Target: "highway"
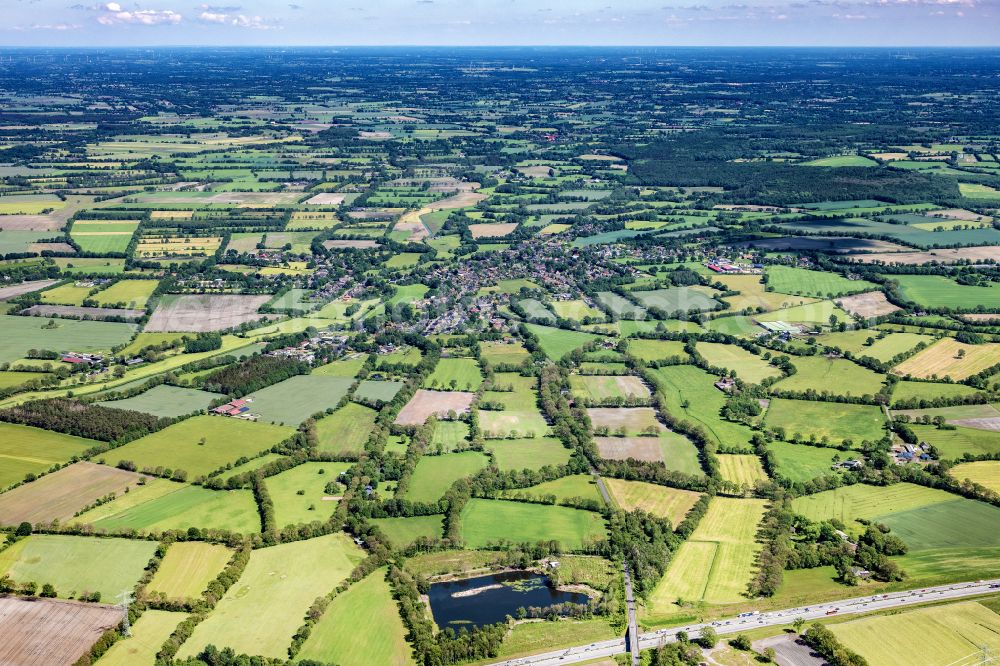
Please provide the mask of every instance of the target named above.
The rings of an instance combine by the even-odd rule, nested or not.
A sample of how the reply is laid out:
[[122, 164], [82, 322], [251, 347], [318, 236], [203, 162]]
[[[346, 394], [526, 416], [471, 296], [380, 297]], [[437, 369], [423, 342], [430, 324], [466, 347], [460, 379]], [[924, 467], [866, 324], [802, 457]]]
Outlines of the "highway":
[[[789, 624], [800, 617], [807, 621], [833, 616], [858, 614], [931, 602], [961, 599], [989, 593], [1000, 593], [1000, 578], [867, 596], [724, 619], [711, 622], [657, 630], [641, 634], [639, 644], [642, 649], [654, 648], [661, 643], [675, 640], [678, 632], [685, 631], [691, 639], [698, 637], [702, 628], [712, 626], [720, 636], [763, 627]], [[495, 662], [493, 666], [553, 666], [583, 662], [627, 652], [626, 642], [623, 637], [535, 655]]]

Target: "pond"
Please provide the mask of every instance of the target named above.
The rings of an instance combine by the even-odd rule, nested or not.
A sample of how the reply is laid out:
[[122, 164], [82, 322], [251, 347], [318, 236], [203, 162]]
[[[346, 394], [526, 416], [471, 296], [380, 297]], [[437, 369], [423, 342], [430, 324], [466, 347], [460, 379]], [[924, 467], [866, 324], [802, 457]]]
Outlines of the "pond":
[[565, 603], [587, 604], [590, 597], [582, 593], [561, 591], [550, 586], [548, 577], [528, 571], [510, 571], [467, 579], [432, 584], [428, 594], [433, 615], [439, 627], [444, 628], [449, 626], [457, 630], [464, 626], [482, 626], [505, 621], [507, 615], [515, 616], [519, 607], [544, 607]]

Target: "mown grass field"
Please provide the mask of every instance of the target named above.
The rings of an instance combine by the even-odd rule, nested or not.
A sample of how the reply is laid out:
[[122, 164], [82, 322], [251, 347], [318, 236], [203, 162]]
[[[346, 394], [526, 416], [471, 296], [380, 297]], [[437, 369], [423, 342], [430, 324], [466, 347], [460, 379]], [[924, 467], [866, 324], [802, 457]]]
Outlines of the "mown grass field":
[[342, 486], [338, 485], [336, 493], [328, 494], [324, 490], [328, 483], [337, 481], [341, 472], [345, 472], [351, 467], [351, 463], [323, 462], [308, 462], [267, 478], [265, 482], [274, 505], [276, 526], [283, 527], [287, 525], [328, 520], [336, 508], [338, 501], [323, 498], [340, 496]]
[[838, 274], [825, 271], [817, 271], [781, 265], [774, 265], [767, 268], [768, 286], [778, 292], [796, 295], [824, 298], [846, 295], [877, 289], [879, 285], [863, 280], [850, 280]]
[[[233, 648], [237, 653], [287, 659], [287, 649], [307, 610], [316, 598], [334, 589], [365, 556], [344, 533], [336, 533], [315, 538], [254, 550], [241, 577], [226, 593], [215, 608], [182, 646], [178, 654], [180, 659], [196, 656], [208, 644]], [[255, 631], [247, 631], [247, 627], [254, 627]]]
[[471, 476], [488, 465], [488, 458], [480, 452], [451, 453], [438, 456], [424, 456], [420, 458], [412, 476], [406, 498], [412, 501], [434, 502], [441, 498], [450, 486], [458, 479]]
[[156, 550], [156, 542], [113, 538], [103, 538], [37, 534], [20, 540], [0, 553], [0, 575], [7, 574], [17, 583], [37, 582], [39, 588], [46, 583], [53, 584], [60, 598], [72, 598], [88, 593], [99, 592], [103, 600], [112, 602], [123, 589], [132, 589], [140, 578], [146, 565]]
[[335, 407], [347, 392], [353, 382], [350, 378], [327, 376], [299, 375], [288, 379], [263, 389], [252, 394], [253, 402], [250, 406], [252, 413], [259, 414], [262, 421], [292, 426], [298, 425], [314, 414], [322, 412], [329, 408]]
[[748, 383], [757, 384], [767, 378], [781, 376], [782, 372], [760, 357], [747, 351], [736, 345], [706, 342], [699, 342], [696, 347], [697, 352], [708, 361], [711, 366], [733, 370], [740, 379]]
[[470, 430], [467, 423], [460, 421], [438, 421], [435, 425], [431, 441], [432, 446], [436, 447], [440, 444], [446, 452], [456, 449], [462, 444], [468, 441]]
[[109, 287], [97, 293], [93, 298], [101, 307], [114, 307], [119, 305], [131, 309], [144, 309], [148, 300], [152, 295], [159, 283], [155, 280], [127, 280], [120, 280]]
[[443, 533], [443, 515], [431, 515], [429, 516], [397, 517], [391, 518], [372, 519], [371, 523], [378, 526], [393, 547], [403, 549], [420, 537], [425, 537], [435, 539], [441, 538]]
[[92, 509], [69, 521], [92, 525], [97, 528], [146, 530], [156, 532], [176, 529], [185, 530], [191, 527], [228, 530], [241, 533], [251, 533], [260, 531], [259, 515], [252, 493], [248, 490], [215, 491], [162, 479], [154, 479], [109, 502]]
[[[413, 663], [410, 647], [406, 640], [407, 632], [389, 586], [385, 579], [386, 568], [375, 571], [336, 597], [316, 624], [298, 655], [297, 659], [311, 659], [326, 663], [335, 663], [341, 666], [367, 666], [371, 664], [380, 664], [388, 666], [406, 666]], [[345, 627], [357, 627], [359, 631], [345, 631]]]
[[699, 493], [649, 483], [610, 478], [603, 479], [609, 493], [617, 504], [626, 511], [640, 509], [661, 517], [669, 519], [675, 527], [681, 522], [700, 497]]
[[558, 541], [563, 549], [580, 550], [588, 543], [606, 537], [606, 531], [601, 514], [566, 507], [473, 498], [464, 507], [461, 514], [461, 531], [463, 539], [469, 547], [476, 548], [503, 541], [518, 543], [532, 543], [540, 541]]
[[510, 344], [503, 342], [484, 341], [480, 343], [480, 355], [482, 359], [492, 365], [505, 364], [519, 364], [529, 358], [530, 354], [521, 343], [517, 342]]
[[571, 451], [563, 446], [559, 440], [547, 437], [537, 437], [532, 439], [502, 440], [490, 440], [487, 444], [487, 448], [491, 453], [500, 471], [530, 469], [536, 470], [547, 465], [556, 466], [564, 464], [570, 459]]
[[478, 363], [475, 359], [467, 358], [441, 358], [434, 370], [425, 380], [424, 387], [445, 390], [451, 389], [466, 391], [477, 391], [482, 384], [483, 379]]
[[832, 442], [838, 444], [845, 439], [850, 439], [858, 446], [864, 439], [875, 441], [883, 436], [884, 416], [877, 406], [800, 400], [772, 399], [765, 417], [765, 424], [771, 428], [784, 428], [787, 437], [791, 438], [798, 434], [805, 438], [814, 435], [819, 441], [825, 436]]
[[654, 623], [682, 611], [685, 604], [723, 604], [741, 602], [754, 571], [755, 559], [760, 546], [755, 540], [757, 528], [765, 512], [765, 502], [761, 500], [717, 497], [712, 499], [708, 511], [690, 537], [676, 552], [668, 570], [649, 598], [646, 610], [646, 621]]
[[986, 647], [994, 653], [1000, 650], [1000, 615], [979, 603], [967, 601], [885, 615], [875, 616], [829, 625], [830, 629], [845, 646], [863, 656], [871, 666], [891, 666], [897, 664], [932, 664], [936, 665], [978, 663], [975, 656]]
[[140, 468], [160, 466], [174, 470], [185, 470], [191, 478], [208, 473], [243, 456], [252, 456], [282, 441], [293, 433], [294, 429], [263, 423], [256, 423], [230, 418], [204, 415], [184, 420], [158, 432], [136, 440], [107, 454], [107, 459], [114, 464], [121, 460], [131, 460]]
[[725, 480], [739, 485], [752, 487], [761, 481], [767, 481], [768, 477], [762, 466], [760, 459], [755, 455], [720, 454], [716, 456], [719, 461], [721, 477]]
[[973, 394], [977, 392], [973, 387], [961, 384], [954, 384], [923, 382], [900, 380], [893, 389], [892, 398], [894, 403], [917, 399], [933, 400], [940, 397], [948, 398]]
[[1000, 344], [990, 343], [971, 345], [959, 342], [951, 338], [944, 338], [929, 347], [910, 357], [894, 368], [893, 372], [904, 376], [908, 375], [919, 378], [940, 378], [949, 377], [955, 381], [959, 381], [1000, 363]]
[[222, 545], [196, 541], [176, 542], [170, 545], [164, 558], [147, 588], [147, 592], [154, 594], [161, 594], [169, 599], [198, 599], [208, 585], [225, 567], [233, 555], [233, 551]]
[[368, 407], [355, 403], [349, 403], [330, 415], [316, 421], [316, 429], [319, 450], [334, 453], [360, 452], [369, 438], [377, 415], [376, 411]]
[[788, 377], [777, 382], [773, 387], [775, 391], [785, 391], [804, 392], [810, 390], [820, 393], [825, 391], [831, 394], [852, 396], [873, 395], [879, 392], [884, 382], [884, 376], [848, 360], [837, 358], [828, 358], [823, 356], [792, 357], [792, 365], [796, 368], [797, 372]]
[[354, 378], [363, 366], [365, 362], [366, 358], [361, 356], [355, 358], [338, 360], [315, 368], [311, 373], [312, 376], [332, 376], [339, 377]]
[[553, 301], [550, 306], [557, 316], [563, 319], [568, 319], [578, 321], [582, 321], [586, 318], [601, 320], [605, 319], [604, 312], [589, 305], [581, 299], [563, 301]]
[[[93, 321], [81, 321], [66, 319], [51, 320], [41, 317], [24, 317], [8, 315], [0, 315], [0, 330], [4, 330], [4, 335], [0, 337], [0, 363], [11, 362], [24, 358], [30, 349], [72, 350], [79, 352], [94, 352], [107, 351], [114, 347], [128, 343], [135, 331], [135, 325], [126, 323]], [[49, 320], [55, 322], [53, 327], [47, 328]]]
[[531, 324], [526, 324], [528, 330], [538, 338], [540, 347], [550, 360], [559, 360], [566, 354], [578, 348], [591, 341], [598, 339], [596, 335], [578, 331], [574, 331]]
[[57, 464], [66, 462], [71, 458], [99, 443], [95, 441], [17, 424], [0, 423], [0, 489], [23, 480], [27, 474], [38, 474]]
[[164, 384], [155, 387], [141, 394], [126, 399], [100, 402], [102, 406], [148, 413], [161, 417], [176, 417], [207, 409], [210, 403], [215, 399], [223, 397], [222, 395], [210, 392], [172, 386]]
[[380, 381], [367, 380], [360, 382], [353, 395], [354, 398], [372, 401], [378, 401], [389, 402], [403, 388], [403, 382], [395, 381]]
[[181, 621], [187, 617], [186, 613], [147, 609], [131, 627], [132, 636], [119, 639], [100, 659], [101, 666], [134, 666], [138, 664], [152, 664], [162, 645]]
[[709, 311], [715, 309], [720, 303], [712, 297], [716, 292], [708, 287], [698, 286], [690, 287], [673, 287], [648, 291], [633, 291], [632, 295], [646, 308], [659, 308], [668, 313], [673, 313], [677, 311]]
[[[930, 344], [935, 340], [932, 336], [917, 333], [903, 332], [891, 333], [880, 339], [877, 332], [867, 329], [824, 334], [819, 340], [826, 346], [836, 347], [843, 351], [848, 351], [857, 356], [868, 356], [886, 363], [899, 354], [909, 351], [922, 342]], [[873, 344], [867, 346], [866, 342], [870, 337], [874, 340]]]

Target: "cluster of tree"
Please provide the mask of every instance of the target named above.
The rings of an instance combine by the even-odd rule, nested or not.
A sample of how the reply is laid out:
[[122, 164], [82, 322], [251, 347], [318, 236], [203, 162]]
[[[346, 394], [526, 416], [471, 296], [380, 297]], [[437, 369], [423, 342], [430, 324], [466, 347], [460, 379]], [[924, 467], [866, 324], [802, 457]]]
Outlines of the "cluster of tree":
[[184, 349], [184, 353], [194, 353], [210, 351], [221, 349], [222, 345], [222, 338], [220, 334], [216, 333], [203, 333], [192, 339], [185, 340]]
[[868, 666], [867, 660], [845, 647], [831, 630], [819, 623], [814, 623], [802, 636], [803, 640], [826, 660], [832, 666]]
[[123, 443], [157, 431], [173, 423], [175, 419], [161, 418], [138, 411], [109, 408], [94, 404], [88, 404], [68, 398], [53, 398], [45, 400], [27, 402], [21, 405], [0, 410], [0, 420], [54, 431], [105, 442]]
[[248, 394], [297, 375], [307, 374], [310, 370], [309, 363], [285, 358], [256, 355], [234, 364], [222, 368], [206, 376], [203, 385], [206, 390], [212, 391], [238, 397]]

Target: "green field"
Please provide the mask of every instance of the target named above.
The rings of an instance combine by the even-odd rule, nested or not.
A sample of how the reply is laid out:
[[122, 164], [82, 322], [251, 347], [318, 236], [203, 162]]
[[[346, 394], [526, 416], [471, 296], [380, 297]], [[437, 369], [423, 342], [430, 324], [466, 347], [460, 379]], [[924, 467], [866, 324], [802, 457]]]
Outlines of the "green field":
[[[6, 574], [19, 583], [36, 582], [39, 588], [46, 583], [53, 584], [60, 598], [78, 597], [88, 593], [99, 592], [104, 602], [112, 602], [121, 591], [135, 586], [156, 549], [156, 542], [135, 540], [52, 535], [33, 535], [15, 543], [0, 553], [0, 575]], [[114, 562], [114, 566], [108, 566], [108, 562]]]
[[144, 309], [148, 300], [159, 284], [157, 280], [126, 280], [117, 281], [109, 287], [99, 292], [91, 298], [97, 301], [98, 305], [104, 307], [115, 307], [119, 305], [129, 309]]
[[979, 603], [968, 601], [886, 615], [874, 616], [830, 625], [830, 629], [844, 646], [861, 655], [872, 666], [892, 666], [896, 664], [926, 664], [930, 665], [975, 664], [984, 647], [995, 653], [1000, 650], [1000, 615]]
[[[411, 649], [406, 640], [407, 632], [389, 586], [385, 579], [386, 569], [379, 569], [334, 598], [298, 654], [296, 659], [311, 659], [324, 663], [334, 663], [340, 666], [367, 666], [374, 664], [405, 666], [412, 664]], [[357, 627], [360, 631], [346, 631], [346, 627]]]
[[1000, 432], [956, 426], [954, 430], [941, 430], [929, 425], [910, 425], [921, 442], [925, 442], [934, 446], [942, 459], [955, 460], [962, 458], [967, 453], [973, 455], [995, 454], [1000, 452]]
[[394, 548], [405, 548], [421, 536], [433, 539], [441, 539], [443, 532], [443, 515], [430, 515], [422, 516], [374, 519], [369, 522], [379, 528]]
[[687, 360], [688, 355], [684, 349], [684, 343], [680, 341], [637, 339], [630, 339], [628, 343], [628, 353], [641, 361], [647, 362], [677, 358]]
[[947, 277], [938, 275], [892, 275], [887, 277], [899, 283], [901, 296], [924, 307], [952, 309], [959, 308], [968, 310], [981, 306], [988, 309], [1000, 309], [1000, 283], [992, 283], [988, 286], [974, 286], [962, 285]]
[[540, 347], [550, 360], [559, 360], [566, 354], [578, 348], [591, 341], [599, 339], [596, 335], [587, 333], [531, 324], [526, 324], [528, 330], [538, 338]]
[[41, 302], [45, 304], [80, 305], [88, 297], [89, 293], [96, 288], [92, 286], [78, 286], [73, 282], [69, 282], [40, 292]]
[[488, 458], [481, 453], [471, 452], [452, 453], [436, 456], [424, 456], [420, 458], [414, 471], [405, 498], [412, 501], [425, 502], [435, 502], [441, 498], [455, 480], [471, 476], [488, 465]]
[[100, 443], [96, 441], [30, 427], [0, 422], [0, 489], [23, 480], [27, 474], [38, 474], [47, 470], [54, 465], [66, 462], [71, 458]]
[[774, 441], [768, 445], [768, 449], [772, 451], [776, 462], [778, 475], [794, 482], [805, 482], [820, 476], [831, 476], [835, 474], [832, 468], [834, 456], [839, 455], [842, 460], [857, 455], [850, 452], [842, 452], [832, 448], [816, 447], [779, 441]]
[[431, 445], [436, 449], [439, 444], [443, 451], [446, 452], [457, 449], [468, 442], [470, 431], [469, 425], [462, 421], [438, 421], [435, 425], [431, 441]]
[[519, 365], [531, 356], [523, 345], [515, 341], [510, 343], [485, 341], [480, 344], [480, 355], [482, 359], [492, 365], [505, 364], [510, 364]]
[[796, 434], [804, 438], [815, 436], [817, 440], [827, 437], [831, 443], [839, 444], [845, 439], [850, 439], [858, 446], [862, 440], [876, 441], [883, 436], [884, 417], [878, 406], [798, 400], [772, 399], [766, 414], [764, 424], [770, 428], [784, 428], [786, 437], [799, 439]]
[[257, 507], [250, 490], [215, 491], [162, 479], [154, 479], [109, 502], [90, 510], [70, 521], [90, 524], [97, 528], [144, 530], [154, 532], [169, 530], [183, 530], [191, 528], [222, 529], [242, 533], [259, 532], [261, 527]]
[[564, 464], [569, 460], [571, 453], [559, 440], [548, 437], [537, 437], [532, 439], [498, 440], [491, 440], [486, 444], [500, 470], [512, 470], [531, 469], [536, 470], [547, 465], [556, 466]]
[[340, 496], [340, 491], [328, 495], [324, 489], [329, 483], [337, 481], [341, 473], [346, 471], [351, 467], [351, 463], [321, 462], [308, 462], [268, 478], [265, 482], [274, 505], [276, 525], [280, 528], [288, 525], [328, 520], [337, 506], [337, 500], [323, 498]]
[[188, 616], [184, 613], [147, 609], [131, 627], [132, 636], [121, 638], [102, 656], [98, 663], [102, 666], [132, 666], [154, 664], [156, 656], [163, 644], [180, 622]]
[[719, 462], [721, 477], [725, 480], [738, 485], [752, 488], [759, 482], [766, 482], [768, 478], [759, 458], [755, 455], [749, 454], [745, 455], [725, 454], [718, 454], [717, 458]]
[[896, 383], [892, 393], [893, 403], [916, 399], [933, 400], [937, 398], [948, 398], [973, 394], [977, 392], [973, 387], [961, 384], [954, 384], [923, 382], [901, 380]]
[[829, 298], [878, 289], [878, 285], [864, 280], [850, 280], [838, 274], [824, 271], [816, 271], [781, 265], [774, 265], [767, 268], [767, 285], [775, 291], [781, 293], [822, 298]]
[[715, 497], [695, 530], [676, 552], [665, 574], [648, 600], [646, 620], [654, 623], [684, 610], [678, 602], [701, 604], [724, 604], [742, 601], [754, 570], [756, 555], [761, 546], [755, 541], [757, 528], [765, 512], [764, 500]]
[[609, 399], [620, 398], [629, 398], [648, 399], [651, 393], [640, 378], [632, 375], [613, 375], [607, 376], [589, 375], [572, 375], [569, 379], [571, 391], [575, 398], [584, 398], [599, 403]]
[[605, 319], [604, 312], [589, 305], [581, 299], [575, 299], [564, 301], [554, 301], [550, 304], [552, 309], [559, 318], [578, 321], [582, 321], [586, 318], [601, 320]]
[[103, 406], [148, 413], [161, 417], [176, 417], [207, 409], [212, 400], [224, 397], [220, 394], [162, 384], [155, 387], [139, 395], [120, 400], [98, 402]]
[[553, 498], [558, 502], [574, 498], [603, 502], [595, 479], [590, 474], [574, 474], [525, 488], [506, 490], [503, 494], [509, 497], [525, 497], [540, 501], [549, 501]]
[[478, 363], [475, 359], [467, 358], [441, 358], [434, 370], [427, 378], [424, 383], [424, 388], [430, 388], [446, 390], [477, 391], [482, 384], [483, 379]]
[[842, 155], [815, 159], [801, 164], [805, 166], [830, 167], [870, 167], [879, 166], [876, 161], [860, 155]]
[[121, 460], [130, 460], [140, 468], [160, 466], [174, 470], [185, 470], [191, 478], [208, 473], [244, 456], [252, 456], [272, 447], [295, 432], [290, 428], [223, 417], [202, 415], [191, 418], [113, 450], [107, 454], [107, 459], [114, 464]]
[[402, 388], [404, 384], [398, 381], [381, 381], [365, 380], [360, 382], [353, 395], [356, 398], [371, 401], [378, 401], [389, 402]]
[[873, 395], [879, 392], [884, 382], [884, 376], [848, 360], [837, 358], [828, 358], [824, 356], [802, 356], [790, 358], [797, 372], [773, 385], [775, 391], [805, 392], [810, 390], [820, 393], [826, 391], [834, 395], [856, 396]]
[[310, 376], [329, 376], [351, 378], [355, 378], [367, 359], [363, 356], [359, 356], [351, 359], [342, 359], [314, 368]]
[[231, 647], [238, 653], [287, 659], [287, 649], [307, 610], [316, 598], [334, 589], [365, 556], [342, 532], [310, 539], [258, 549], [253, 552], [241, 577], [226, 593], [215, 608], [182, 646], [177, 656], [182, 659], [196, 656], [206, 645], [213, 644], [220, 648]]
[[619, 507], [627, 511], [640, 509], [661, 517], [669, 519], [674, 526], [679, 524], [701, 496], [699, 493], [642, 482], [610, 478], [603, 479], [610, 494]]
[[654, 380], [666, 399], [667, 410], [676, 418], [693, 422], [701, 426], [709, 438], [719, 444], [735, 445], [749, 443], [752, 433], [749, 427], [739, 424], [722, 420], [720, 414], [726, 400], [725, 394], [714, 387], [716, 377], [695, 366], [680, 365], [659, 368], [651, 371]]
[[461, 535], [467, 546], [475, 548], [503, 541], [515, 543], [532, 543], [540, 541], [558, 541], [565, 550], [580, 550], [588, 543], [606, 537], [603, 518], [596, 513], [566, 507], [472, 498], [461, 512]]
[[169, 548], [154, 576], [147, 587], [147, 592], [151, 594], [160, 594], [169, 599], [198, 599], [209, 584], [225, 567], [233, 555], [233, 551], [221, 545], [195, 541], [173, 543]]
[[711, 296], [716, 292], [706, 287], [696, 286], [692, 287], [673, 287], [648, 291], [633, 291], [632, 295], [646, 308], [658, 308], [668, 313], [673, 313], [677, 311], [707, 311], [714, 310], [720, 303]]
[[323, 452], [340, 453], [361, 452], [369, 438], [374, 427], [377, 412], [371, 408], [355, 403], [349, 403], [330, 415], [316, 421], [316, 430], [318, 441], [318, 449]]
[[336, 406], [347, 392], [353, 382], [350, 378], [327, 376], [299, 375], [260, 390], [252, 394], [253, 402], [250, 406], [252, 413], [259, 414], [262, 421], [284, 425], [297, 425], [313, 415]]
[[696, 347], [696, 351], [712, 366], [735, 371], [737, 376], [746, 383], [757, 384], [767, 378], [781, 376], [782, 372], [760, 357], [747, 351], [737, 345], [705, 342], [699, 342]]
[[[932, 336], [915, 333], [891, 333], [880, 339], [879, 332], [866, 329], [825, 334], [818, 339], [822, 344], [832, 347], [836, 347], [845, 352], [849, 351], [856, 356], [868, 356], [883, 362], [887, 362], [902, 353], [909, 351], [921, 342], [929, 344], [935, 340]], [[872, 345], [865, 344], [869, 338], [875, 339]]]
[[[0, 328], [4, 333], [0, 338], [0, 363], [15, 361], [25, 357], [30, 349], [47, 349], [59, 352], [67, 351], [92, 352], [108, 351], [114, 347], [127, 343], [135, 332], [135, 325], [126, 323], [58, 319], [52, 320], [40, 317], [23, 317], [7, 315], [0, 315]], [[47, 328], [49, 321], [55, 322], [51, 328]]]

